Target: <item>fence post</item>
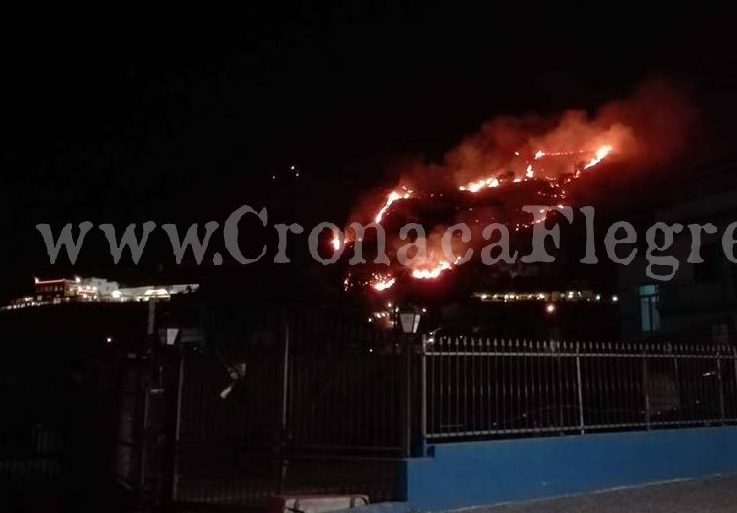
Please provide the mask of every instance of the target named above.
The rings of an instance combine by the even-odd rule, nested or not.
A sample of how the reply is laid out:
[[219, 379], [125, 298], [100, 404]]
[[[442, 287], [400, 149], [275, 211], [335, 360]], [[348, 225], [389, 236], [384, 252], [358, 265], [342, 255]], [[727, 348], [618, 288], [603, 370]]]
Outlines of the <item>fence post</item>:
[[142, 361], [136, 369], [136, 394], [142, 386], [143, 402], [141, 406], [138, 444], [138, 481], [137, 500], [142, 501], [147, 482], [147, 477], [149, 450], [149, 424], [151, 379], [153, 374], [155, 349], [157, 344], [155, 337], [157, 300], [153, 298], [148, 301], [146, 339], [145, 348], [138, 355], [136, 361]]
[[185, 355], [179, 341], [177, 351], [179, 360], [178, 365], [177, 379], [176, 408], [176, 416], [173, 446], [172, 479], [172, 490], [171, 495], [173, 501], [178, 501], [178, 496], [180, 476], [179, 475], [181, 444], [182, 413], [185, 376]]
[[642, 363], [643, 373], [643, 385], [645, 404], [645, 414], [646, 426], [647, 430], [651, 430], [651, 415], [650, 408], [649, 385], [649, 381], [647, 359], [647, 345], [643, 353]]
[[161, 354], [164, 365], [164, 394], [166, 402], [165, 409], [165, 444], [163, 448], [163, 468], [162, 485], [160, 489], [162, 511], [175, 511], [175, 503], [177, 499], [178, 480], [177, 476], [178, 470], [179, 441], [181, 430], [182, 395], [184, 382], [184, 357], [181, 345], [181, 339], [177, 335], [172, 347], [166, 347], [157, 349]]
[[289, 321], [286, 311], [282, 316], [281, 322], [282, 334], [282, 376], [281, 405], [279, 424], [278, 459], [277, 494], [283, 494], [287, 470], [289, 463], [286, 452], [288, 432], [288, 402], [289, 368], [290, 336], [290, 328]]
[[420, 455], [424, 456], [426, 451], [427, 429], [427, 360], [425, 348], [426, 348], [426, 337], [424, 334], [421, 339], [420, 355], [421, 361], [421, 437], [420, 444], [421, 451]]
[[401, 438], [402, 456], [406, 458], [410, 457], [411, 453], [411, 432], [412, 426], [411, 417], [412, 413], [411, 388], [411, 369], [412, 361], [411, 357], [412, 349], [412, 340], [408, 337], [404, 337], [400, 334], [403, 361], [402, 378], [402, 389], [401, 393], [402, 397], [401, 405], [402, 417], [400, 424], [401, 428]]
[[[682, 389], [680, 377], [680, 371], [678, 361], [678, 356], [677, 354], [679, 349], [677, 345], [675, 351], [671, 354], [673, 354], [674, 380], [675, 379], [676, 390], [678, 397], [678, 408], [679, 420], [683, 421], [682, 397], [681, 391]], [[678, 427], [680, 427], [682, 423], [678, 423]]]
[[[737, 394], [737, 347], [733, 346], [732, 351], [733, 363], [735, 376], [734, 377], [735, 379], [733, 383], [732, 396], [732, 408], [736, 406], [735, 402], [737, 401], [737, 397], [735, 397]], [[731, 411], [731, 417], [734, 418], [735, 414], [735, 410], [733, 409]]]
[[580, 350], [580, 346], [578, 342], [576, 344], [576, 364], [577, 378], [578, 400], [579, 425], [581, 434], [585, 434], [584, 415], [583, 404], [582, 381], [581, 363]]
[[721, 368], [721, 348], [717, 346], [716, 364], [716, 368], [719, 391], [719, 403], [720, 413], [722, 424], [726, 423], [725, 422], [725, 407], [723, 386], [723, 382]]

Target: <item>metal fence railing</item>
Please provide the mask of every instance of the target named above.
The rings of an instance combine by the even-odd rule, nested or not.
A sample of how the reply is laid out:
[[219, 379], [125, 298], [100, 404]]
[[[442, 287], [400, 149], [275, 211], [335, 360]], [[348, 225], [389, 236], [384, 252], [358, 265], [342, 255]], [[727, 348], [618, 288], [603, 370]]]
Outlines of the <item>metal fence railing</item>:
[[422, 432], [427, 440], [517, 437], [624, 430], [637, 430], [737, 423], [737, 354], [733, 347], [677, 344], [660, 344], [538, 341], [460, 337], [444, 337], [424, 340], [422, 362]]
[[[176, 422], [178, 433], [173, 463], [163, 472], [172, 472], [172, 499], [182, 504], [255, 504], [277, 493], [370, 493], [373, 501], [395, 499], [394, 477], [401, 470], [396, 460], [400, 453], [400, 387], [402, 380], [399, 336], [364, 325], [320, 315], [292, 314], [272, 317], [258, 316], [245, 326], [237, 326], [233, 340], [226, 339], [220, 328], [217, 350], [184, 349], [172, 358], [163, 373], [173, 373], [178, 366], [178, 390], [170, 385], [170, 403], [180, 404], [170, 422]], [[233, 371], [241, 368], [243, 373], [234, 377]]]
[[59, 430], [55, 430], [39, 424], [31, 426], [27, 425], [14, 425], [7, 423], [0, 432], [0, 482], [7, 484], [37, 485], [41, 482], [54, 482], [66, 477], [67, 466], [62, 454], [63, 444], [62, 434]]

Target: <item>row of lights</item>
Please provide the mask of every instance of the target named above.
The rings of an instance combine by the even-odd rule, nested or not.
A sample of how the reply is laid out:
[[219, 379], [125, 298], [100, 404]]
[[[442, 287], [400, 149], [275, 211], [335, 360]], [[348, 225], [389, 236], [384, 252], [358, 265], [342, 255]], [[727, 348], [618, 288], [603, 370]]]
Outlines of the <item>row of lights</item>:
[[[559, 292], [516, 293], [515, 292], [501, 293], [475, 293], [474, 296], [478, 298], [483, 302], [538, 301], [554, 302], [559, 301], [573, 301], [598, 302], [602, 301], [603, 296], [600, 294], [594, 294], [590, 291], [568, 291], [567, 293]], [[617, 295], [611, 295], [611, 302], [617, 303], [619, 299]]]

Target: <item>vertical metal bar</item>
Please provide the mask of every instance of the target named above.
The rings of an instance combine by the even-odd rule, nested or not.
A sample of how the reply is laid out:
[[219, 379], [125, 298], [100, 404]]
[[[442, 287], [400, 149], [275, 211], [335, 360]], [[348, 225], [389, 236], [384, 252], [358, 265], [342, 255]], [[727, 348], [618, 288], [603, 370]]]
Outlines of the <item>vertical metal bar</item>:
[[737, 415], [737, 347], [732, 347], [732, 354], [734, 370], [734, 381], [732, 385], [733, 387], [731, 397], [732, 395], [732, 406], [731, 417], [734, 419]]
[[[606, 393], [606, 401], [609, 406], [608, 424], [617, 424], [616, 395], [617, 392], [614, 369], [614, 363], [617, 360], [608, 355], [606, 358], [602, 360], [604, 370]], [[612, 354], [612, 346], [611, 342], [607, 342], [604, 351], [608, 354]]]
[[682, 388], [680, 376], [680, 372], [678, 358], [678, 346], [673, 347], [675, 350], [673, 356], [674, 379], [678, 401], [678, 417], [681, 422], [683, 420], [682, 399]]
[[578, 402], [579, 425], [580, 433], [585, 435], [585, 432], [583, 402], [582, 380], [581, 365], [581, 357], [579, 353], [580, 349], [578, 342], [576, 345], [576, 364], [577, 380]]
[[[142, 416], [139, 435], [139, 475], [138, 484], [140, 493], [144, 489], [146, 482], [147, 475], [148, 443], [147, 444], [150, 409], [150, 397], [149, 376], [150, 370], [148, 370], [149, 365], [146, 361], [139, 364], [137, 357], [136, 362], [137, 367], [135, 372], [136, 376], [136, 381], [133, 395], [137, 403], [142, 394], [143, 400], [142, 411]], [[141, 376], [141, 365], [145, 365], [144, 370], [145, 375]], [[140, 389], [141, 385], [143, 388], [142, 393]]]
[[[136, 402], [138, 402], [139, 387], [142, 380], [143, 388], [143, 409], [140, 430], [139, 445], [139, 494], [143, 491], [146, 484], [146, 480], [148, 453], [148, 430], [150, 407], [150, 381], [153, 370], [153, 356], [155, 353], [153, 350], [156, 344], [155, 335], [157, 300], [153, 299], [148, 301], [147, 322], [147, 349], [149, 352], [149, 357], [143, 360], [140, 364], [136, 363], [136, 388], [134, 392], [136, 395]], [[138, 362], [141, 356], [140, 352], [135, 361]], [[141, 370], [143, 370], [143, 378], [141, 381]]]
[[421, 368], [421, 430], [421, 438], [420, 442], [422, 449], [421, 455], [424, 456], [427, 437], [427, 396], [428, 398], [427, 389], [427, 360], [425, 348], [426, 340], [424, 334], [421, 340], [422, 343], [420, 348]]
[[282, 356], [282, 378], [280, 427], [278, 452], [279, 456], [279, 473], [277, 483], [277, 494], [283, 494], [288, 462], [286, 455], [286, 451], [288, 412], [289, 359], [290, 343], [290, 330], [289, 319], [284, 315], [282, 322], [283, 351]]
[[507, 417], [509, 409], [507, 403], [507, 386], [508, 372], [505, 372], [506, 356], [504, 356], [505, 339], [501, 339], [501, 348], [499, 357], [499, 365], [501, 369], [500, 376], [501, 389], [500, 404], [501, 413], [500, 418], [500, 424], [502, 432], [507, 428]]
[[508, 423], [507, 418], [511, 409], [511, 386], [507, 386], [509, 379], [509, 367], [507, 363], [507, 357], [505, 354], [506, 343], [504, 339], [502, 339], [500, 348], [501, 348], [499, 359], [499, 367], [501, 367], [500, 380], [502, 385], [501, 402], [501, 419], [502, 433], [506, 430]]
[[484, 370], [486, 366], [485, 358], [487, 358], [485, 353], [484, 338], [479, 336], [478, 343], [478, 351], [476, 356], [477, 368], [477, 381], [478, 391], [477, 395], [478, 399], [477, 404], [478, 409], [477, 422], [477, 431], [483, 431], [486, 424], [488, 398], [486, 394], [486, 385], [488, 377], [485, 380], [485, 374]]
[[522, 420], [522, 414], [524, 405], [523, 402], [523, 380], [522, 376], [523, 368], [523, 358], [520, 356], [521, 352], [519, 339], [515, 339], [514, 350], [515, 355], [513, 359], [516, 363], [515, 370], [515, 378], [517, 395], [516, 410], [515, 414], [518, 425], [517, 427], [521, 427], [523, 423]]
[[[429, 398], [425, 399], [428, 419], [428, 424], [427, 428], [429, 432], [435, 433], [437, 424], [436, 420], [437, 412], [437, 406], [436, 377], [437, 375], [435, 367], [436, 362], [434, 354], [429, 363], [429, 377], [430, 389]], [[427, 362], [427, 348], [423, 345], [423, 356]], [[436, 343], [433, 336], [433, 346], [429, 352], [435, 352]]]
[[460, 345], [460, 338], [455, 336], [454, 358], [455, 362], [454, 387], [454, 405], [455, 409], [454, 428], [457, 432], [461, 424], [461, 412], [460, 403], [461, 399], [460, 386], [460, 376], [461, 372], [460, 363], [461, 356], [460, 355], [461, 350]]
[[542, 427], [551, 427], [553, 423], [551, 420], [551, 405], [552, 403], [550, 395], [550, 383], [552, 375], [549, 368], [553, 361], [547, 356], [549, 352], [549, 343], [552, 348], [552, 341], [543, 341], [541, 345], [539, 341], [536, 344], [538, 376], [538, 394], [540, 403], [545, 405], [545, 409], [541, 412], [540, 423]]
[[596, 379], [596, 391], [595, 396], [596, 398], [597, 424], [606, 424], [606, 416], [608, 412], [606, 410], [607, 403], [605, 398], [606, 394], [603, 367], [604, 369], [603, 358], [600, 354], [603, 350], [600, 343], [593, 342], [589, 342], [590, 351], [594, 354], [590, 360], [592, 370]]
[[718, 381], [719, 393], [719, 399], [720, 417], [723, 425], [725, 421], [725, 406], [723, 384], [721, 364], [721, 349], [719, 346], [717, 350], [716, 361], [716, 369]]
[[467, 337], [463, 336], [462, 340], [463, 345], [462, 348], [463, 357], [462, 355], [463, 369], [462, 373], [463, 375], [463, 412], [462, 416], [463, 420], [462, 424], [463, 428], [463, 431], [469, 431], [468, 396], [468, 354]]
[[454, 406], [452, 373], [452, 369], [454, 358], [448, 354], [452, 348], [451, 339], [446, 337], [443, 359], [445, 370], [445, 384], [444, 386], [446, 397], [447, 406], [444, 410], [444, 423], [442, 423], [443, 429], [447, 430], [454, 420]]
[[[699, 385], [698, 395], [703, 405], [708, 405], [709, 410], [705, 411], [702, 410], [699, 420], [705, 423], [712, 419], [715, 415], [711, 413], [712, 402], [713, 398], [713, 389], [707, 381], [703, 379], [704, 375], [708, 372], [711, 373], [713, 370], [712, 363], [705, 354], [707, 350], [710, 351], [706, 346], [700, 346], [697, 362], [699, 366], [698, 368], [697, 377]], [[710, 373], [709, 376], [714, 377]]]
[[524, 419], [524, 428], [531, 428], [531, 418], [535, 412], [530, 411], [529, 384], [528, 386], [529, 378], [528, 366], [529, 362], [529, 350], [527, 340], [523, 339], [522, 344], [522, 374], [521, 372], [523, 390], [521, 414]]
[[172, 500], [176, 501], [178, 498], [179, 480], [180, 442], [181, 436], [183, 395], [185, 375], [185, 358], [181, 348], [181, 343], [180, 341], [177, 393], [176, 416], [174, 437], [173, 458], [172, 492]]
[[[557, 406], [557, 421], [559, 430], [564, 426], [564, 415], [563, 411], [564, 399], [563, 387], [564, 381], [564, 375], [561, 357], [560, 353], [563, 348], [559, 346], [555, 349], [558, 353], [554, 358], [556, 359], [551, 361], [551, 365], [555, 365], [556, 373], [551, 367], [551, 374], [552, 392], [555, 396], [557, 394], [556, 400]], [[559, 434], [563, 433], [562, 428]], [[551, 344], [551, 350], [553, 350], [553, 346]], [[557, 377], [557, 387], [555, 382]]]
[[470, 344], [466, 349], [468, 356], [466, 357], [470, 363], [470, 397], [467, 403], [471, 405], [467, 410], [467, 424], [468, 426], [467, 431], [476, 432], [476, 413], [477, 413], [475, 405], [476, 395], [476, 384], [475, 365], [476, 361], [475, 348], [475, 338], [471, 337]]
[[620, 424], [624, 423], [624, 419], [622, 417], [622, 411], [623, 409], [621, 405], [622, 393], [622, 382], [620, 366], [621, 364], [621, 360], [617, 355], [619, 354], [618, 345], [615, 343], [610, 345], [610, 353], [616, 356], [611, 357], [612, 362], [610, 368], [611, 372], [612, 398], [614, 424]]
[[491, 385], [493, 377], [491, 369], [491, 359], [492, 357], [490, 353], [492, 352], [490, 340], [487, 336], [485, 340], [484, 350], [486, 353], [485, 361], [486, 375], [486, 400], [485, 402], [487, 410], [485, 416], [484, 429], [488, 431], [493, 429], [493, 423], [492, 392]]
[[490, 426], [493, 426], [497, 430], [501, 429], [502, 425], [501, 421], [502, 419], [502, 403], [504, 399], [504, 393], [500, 397], [499, 392], [500, 377], [499, 370], [499, 348], [497, 344], [497, 339], [494, 339], [494, 357], [494, 419]]
[[642, 370], [643, 384], [645, 407], [645, 418], [647, 430], [650, 430], [651, 426], [650, 396], [649, 395], [649, 381], [647, 359], [647, 348], [643, 354], [642, 363]]
[[412, 427], [411, 416], [411, 411], [412, 407], [411, 402], [411, 358], [412, 346], [411, 341], [408, 337], [402, 340], [402, 353], [404, 366], [402, 376], [402, 394], [403, 398], [402, 403], [402, 418], [400, 423], [402, 431], [401, 437], [402, 447], [402, 453], [405, 458], [411, 457], [411, 431]]

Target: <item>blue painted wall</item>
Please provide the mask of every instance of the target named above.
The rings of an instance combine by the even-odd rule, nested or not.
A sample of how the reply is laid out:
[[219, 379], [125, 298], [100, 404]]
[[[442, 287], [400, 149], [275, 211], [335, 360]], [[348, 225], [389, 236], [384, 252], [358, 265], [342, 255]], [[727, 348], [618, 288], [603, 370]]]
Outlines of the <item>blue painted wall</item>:
[[499, 441], [439, 444], [429, 448], [434, 456], [407, 460], [406, 479], [407, 506], [425, 511], [549, 497], [680, 478], [692, 478], [720, 474], [737, 473], [737, 426], [604, 434]]

